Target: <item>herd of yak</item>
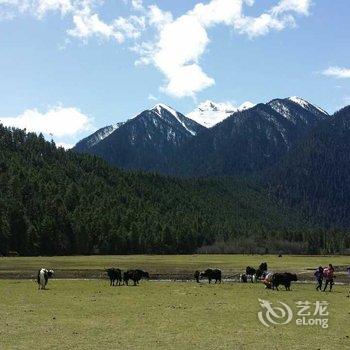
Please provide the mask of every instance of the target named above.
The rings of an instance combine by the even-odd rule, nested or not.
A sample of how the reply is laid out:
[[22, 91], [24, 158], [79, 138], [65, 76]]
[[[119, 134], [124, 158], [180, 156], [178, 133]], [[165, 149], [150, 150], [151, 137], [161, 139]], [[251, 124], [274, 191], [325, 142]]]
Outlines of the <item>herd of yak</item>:
[[[239, 280], [243, 283], [247, 283], [249, 279], [252, 282], [260, 281], [264, 284], [266, 288], [271, 289], [276, 289], [277, 291], [280, 284], [284, 286], [286, 290], [290, 290], [291, 282], [293, 281], [297, 281], [297, 275], [286, 272], [284, 273], [276, 273], [268, 272], [267, 263], [263, 261], [260, 265], [258, 269], [252, 268], [254, 267], [247, 266], [245, 273], [241, 274]], [[217, 269], [208, 269], [202, 272], [195, 271], [194, 277], [198, 284], [202, 278], [207, 278], [209, 283], [213, 280], [215, 280], [215, 283], [220, 282], [221, 284], [222, 276], [221, 270]]]
[[[260, 264], [258, 269], [248, 266], [247, 267], [245, 273], [240, 275], [240, 282], [245, 283], [249, 280], [252, 282], [260, 281], [265, 284], [266, 288], [278, 290], [279, 285], [283, 285], [286, 290], [290, 290], [291, 282], [293, 281], [297, 281], [297, 275], [285, 272], [286, 273], [274, 273], [268, 272], [267, 263], [265, 262]], [[128, 285], [130, 280], [133, 281], [134, 286], [136, 286], [142, 278], [149, 279], [149, 273], [139, 269], [128, 270], [123, 272], [118, 268], [109, 268], [105, 270], [110, 280], [110, 286], [121, 285]], [[222, 279], [222, 272], [218, 269], [210, 269], [210, 268], [203, 271], [195, 271], [194, 276], [197, 283], [199, 283], [201, 279], [208, 279], [209, 284], [213, 281], [221, 283]], [[48, 270], [44, 268], [38, 271], [37, 280], [40, 289], [45, 289], [48, 279], [52, 277], [55, 271], [51, 270]]]
[[130, 279], [131, 280], [133, 281], [134, 285], [137, 285], [142, 278], [150, 279], [149, 278], [149, 273], [139, 269], [129, 270], [128, 270], [123, 273], [122, 272], [119, 268], [108, 268], [110, 269], [106, 269], [107, 274], [110, 280], [110, 284], [111, 286], [124, 284], [128, 285]]
[[[297, 280], [296, 274], [286, 273], [272, 273], [268, 272], [267, 263], [265, 262], [260, 264], [258, 269], [248, 266], [247, 267], [245, 273], [240, 275], [240, 282], [245, 283], [249, 280], [252, 282], [260, 281], [265, 284], [266, 288], [278, 290], [279, 285], [283, 285], [286, 290], [290, 290], [291, 282]], [[128, 285], [129, 280], [133, 281], [134, 285], [137, 285], [142, 278], [149, 279], [149, 273], [142, 270], [129, 270], [123, 273], [119, 268], [110, 268], [105, 270], [110, 280], [110, 286], [125, 284]], [[213, 281], [221, 283], [222, 279], [222, 273], [220, 269], [209, 269], [201, 272], [197, 270], [194, 274], [194, 278], [198, 284], [201, 279], [208, 279], [209, 284]]]

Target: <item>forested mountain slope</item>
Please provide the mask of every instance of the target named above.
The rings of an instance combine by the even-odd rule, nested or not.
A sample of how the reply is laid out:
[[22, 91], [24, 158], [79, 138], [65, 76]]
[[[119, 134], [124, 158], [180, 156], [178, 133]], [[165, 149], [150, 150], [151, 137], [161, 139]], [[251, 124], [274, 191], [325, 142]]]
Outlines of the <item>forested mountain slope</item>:
[[313, 235], [306, 223], [301, 221], [298, 215], [278, 205], [258, 187], [239, 179], [204, 180], [198, 179], [183, 180], [151, 174], [120, 171], [96, 157], [63, 150], [48, 142], [41, 136], [15, 129], [11, 130], [0, 126], [0, 251], [5, 254], [12, 249], [26, 255], [45, 254], [139, 253], [188, 253], [203, 245], [209, 245], [218, 240], [236, 240], [248, 237], [255, 242], [251, 248], [269, 246], [269, 240], [308, 241]]
[[308, 137], [304, 140], [275, 167], [271, 168], [265, 176], [265, 182], [269, 188], [270, 193], [278, 196], [284, 203], [300, 209], [304, 214], [306, 218], [311, 218], [318, 224], [329, 229], [336, 228], [341, 228], [349, 230], [350, 226], [350, 105], [334, 114], [330, 119], [322, 123], [310, 133]]

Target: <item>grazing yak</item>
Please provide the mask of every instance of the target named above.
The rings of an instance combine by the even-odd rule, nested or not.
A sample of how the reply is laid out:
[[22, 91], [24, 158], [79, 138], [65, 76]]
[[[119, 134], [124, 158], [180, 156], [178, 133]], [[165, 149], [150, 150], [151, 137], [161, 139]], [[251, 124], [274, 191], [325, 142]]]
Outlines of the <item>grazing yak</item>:
[[268, 269], [267, 264], [268, 263], [264, 262], [260, 264], [259, 267], [256, 272], [256, 278], [259, 279], [263, 276], [263, 274], [267, 272]]
[[254, 282], [255, 280], [256, 271], [257, 271], [255, 268], [248, 266], [246, 268], [246, 272], [245, 274], [247, 281], [249, 277], [250, 281], [251, 279], [251, 282]]
[[[123, 280], [122, 277], [122, 273], [120, 269], [118, 268], [110, 268], [105, 270], [106, 271], [108, 276], [110, 280], [110, 286], [118, 285], [122, 285], [121, 284]], [[115, 283], [116, 281], [116, 285]]]
[[272, 276], [272, 289], [274, 289], [278, 290], [278, 286], [281, 285], [285, 286], [286, 291], [288, 291], [290, 290], [291, 282], [294, 281], [298, 281], [297, 276], [298, 275], [285, 272], [286, 273], [274, 273]]
[[201, 272], [199, 277], [202, 278], [208, 278], [209, 284], [210, 284], [212, 279], [215, 279], [215, 283], [217, 283], [219, 281], [221, 284], [222, 276], [221, 270], [217, 269], [208, 269], [202, 272]]
[[53, 277], [54, 273], [54, 271], [49, 269], [41, 268], [38, 272], [37, 277], [38, 289], [46, 289], [46, 286], [48, 282], [48, 279]]
[[131, 280], [134, 282], [134, 286], [136, 286], [142, 278], [143, 278], [149, 279], [149, 273], [142, 270], [137, 269], [133, 270], [129, 270], [123, 273], [123, 280], [126, 285], [128, 285], [129, 280]]
[[267, 264], [268, 263], [264, 262], [260, 264], [258, 269], [248, 266], [246, 268], [246, 273], [247, 279], [249, 276], [249, 280], [250, 278], [251, 282], [255, 282], [260, 279], [267, 270]]

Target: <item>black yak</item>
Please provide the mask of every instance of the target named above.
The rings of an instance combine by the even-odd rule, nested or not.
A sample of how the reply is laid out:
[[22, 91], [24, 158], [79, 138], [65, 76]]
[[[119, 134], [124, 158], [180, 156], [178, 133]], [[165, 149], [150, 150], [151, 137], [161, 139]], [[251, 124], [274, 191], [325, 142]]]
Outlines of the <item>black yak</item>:
[[131, 280], [133, 281], [135, 286], [139, 283], [139, 281], [143, 278], [149, 279], [149, 273], [139, 269], [135, 269], [137, 270], [129, 270], [123, 273], [123, 280], [126, 285], [128, 285], [129, 280]]
[[283, 285], [288, 292], [290, 290], [291, 282], [293, 281], [297, 281], [297, 275], [286, 272], [284, 273], [274, 273], [272, 277], [272, 289], [274, 289], [278, 290], [278, 286], [281, 285]]
[[208, 278], [209, 284], [210, 284], [212, 279], [215, 279], [215, 283], [217, 283], [219, 281], [221, 284], [222, 276], [221, 270], [217, 269], [208, 269], [200, 273], [200, 278]]
[[256, 279], [260, 279], [264, 273], [266, 273], [268, 269], [267, 264], [268, 263], [264, 262], [260, 264], [259, 267], [256, 272]]
[[260, 280], [263, 275], [263, 274], [267, 272], [267, 264], [268, 263], [264, 262], [260, 264], [258, 269], [248, 266], [246, 268], [246, 272], [247, 278], [249, 277], [251, 281], [251, 282], [255, 282], [258, 280]]
[[245, 274], [247, 279], [249, 278], [251, 281], [252, 282], [256, 281], [255, 280], [256, 271], [258, 271], [255, 268], [248, 266], [246, 268], [246, 274]]
[[114, 286], [115, 284], [116, 281], [118, 285], [121, 285], [122, 281], [122, 273], [120, 269], [118, 268], [108, 268], [110, 269], [106, 269], [107, 274], [110, 280], [110, 286]]

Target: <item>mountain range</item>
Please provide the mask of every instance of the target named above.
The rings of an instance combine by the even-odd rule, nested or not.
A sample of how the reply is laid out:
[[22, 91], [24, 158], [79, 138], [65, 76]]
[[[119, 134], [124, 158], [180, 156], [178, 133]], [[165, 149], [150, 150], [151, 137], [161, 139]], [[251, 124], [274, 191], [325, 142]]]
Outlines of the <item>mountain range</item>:
[[77, 143], [73, 150], [100, 156], [110, 164], [126, 169], [153, 171], [174, 175], [191, 176], [204, 176], [239, 175], [263, 169], [274, 164], [302, 139], [320, 122], [329, 118], [328, 113], [300, 98], [292, 97], [283, 99], [275, 99], [265, 104], [261, 103], [256, 105], [248, 102], [236, 108], [229, 104], [207, 101], [199, 105], [197, 109], [186, 116], [164, 104], [159, 104], [122, 123], [105, 127]]
[[[216, 118], [212, 117], [209, 125], [191, 112], [186, 116], [165, 105], [161, 104], [141, 113], [128, 121], [92, 146], [88, 146], [89, 138], [78, 143], [74, 150], [100, 156], [113, 165], [126, 169], [150, 171], [181, 177], [240, 177], [249, 178], [261, 186], [282, 204], [299, 211], [307, 221], [311, 221], [318, 227], [330, 229], [346, 229], [350, 228], [350, 140], [350, 106], [330, 115], [324, 110], [299, 97], [290, 97], [281, 99], [274, 99], [266, 103], [250, 104], [231, 112], [212, 102], [207, 102], [201, 106], [200, 116], [218, 114]], [[98, 135], [91, 135], [95, 140]]]
[[248, 106], [223, 117], [222, 106], [213, 107], [213, 103], [206, 104], [210, 114], [217, 112], [221, 114], [214, 126], [203, 125], [165, 105], [159, 104], [126, 121], [103, 128], [78, 143], [74, 150], [66, 151], [44, 140], [43, 136], [0, 126], [0, 254], [16, 251], [25, 255], [116, 253], [191, 253], [195, 252], [290, 253], [349, 253], [350, 246], [350, 105], [331, 115], [301, 98], [292, 97]]
[[265, 104], [261, 103], [251, 108], [236, 112], [221, 122], [199, 134], [184, 144], [174, 161], [173, 173], [190, 176], [215, 176], [250, 175], [273, 165], [301, 140], [319, 123], [330, 117], [326, 112], [299, 98], [287, 98], [285, 99], [275, 99]]
[[165, 172], [171, 165], [169, 162], [183, 145], [191, 138], [195, 136], [201, 131], [206, 128], [166, 105], [162, 104], [158, 104], [149, 110], [146, 110], [124, 123], [120, 123], [115, 126], [108, 126], [99, 130], [86, 138], [77, 143], [73, 150], [80, 152], [88, 153], [100, 156], [110, 164], [126, 169], [135, 169], [140, 170]]

